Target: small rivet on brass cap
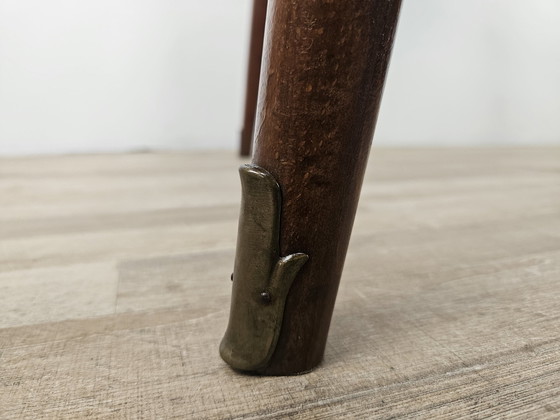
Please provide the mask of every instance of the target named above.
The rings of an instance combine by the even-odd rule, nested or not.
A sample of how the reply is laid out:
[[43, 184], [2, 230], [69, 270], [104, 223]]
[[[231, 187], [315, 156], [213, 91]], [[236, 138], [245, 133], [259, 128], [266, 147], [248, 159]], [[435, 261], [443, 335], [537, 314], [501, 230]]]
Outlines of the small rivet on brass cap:
[[269, 293], [265, 291], [262, 291], [260, 295], [263, 302], [267, 304], [271, 302], [271, 297]]

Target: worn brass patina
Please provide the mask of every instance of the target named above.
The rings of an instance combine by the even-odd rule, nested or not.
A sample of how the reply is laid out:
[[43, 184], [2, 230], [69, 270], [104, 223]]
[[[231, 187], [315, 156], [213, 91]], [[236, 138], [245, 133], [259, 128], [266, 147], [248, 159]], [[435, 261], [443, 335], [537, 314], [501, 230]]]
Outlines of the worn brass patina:
[[229, 323], [220, 347], [221, 357], [233, 368], [246, 371], [254, 371], [266, 366], [274, 352], [281, 327], [286, 297], [296, 275], [308, 259], [307, 254], [295, 253], [281, 258], [279, 249], [281, 194], [280, 187], [272, 175], [265, 170], [255, 165], [244, 165], [239, 169], [243, 191], [235, 263], [234, 268], [232, 297]]

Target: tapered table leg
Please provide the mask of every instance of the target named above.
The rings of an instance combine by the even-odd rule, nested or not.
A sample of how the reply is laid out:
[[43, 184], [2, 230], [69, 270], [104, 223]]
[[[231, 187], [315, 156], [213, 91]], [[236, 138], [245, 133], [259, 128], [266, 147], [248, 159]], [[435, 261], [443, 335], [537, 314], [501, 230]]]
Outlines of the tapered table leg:
[[253, 0], [253, 9], [251, 33], [247, 76], [245, 106], [243, 127], [241, 132], [240, 153], [241, 156], [249, 156], [251, 152], [252, 139], [257, 102], [259, 81], [261, 65], [261, 61], [267, 5], [268, 0]]
[[[279, 256], [307, 255], [308, 259], [295, 275], [285, 301], [278, 336], [267, 335], [266, 339], [273, 345], [272, 354], [251, 369], [261, 374], [280, 375], [296, 374], [311, 370], [321, 362], [351, 232], [378, 112], [400, 7], [400, 0], [271, 0], [267, 25], [255, 136], [254, 165], [268, 173], [278, 182], [281, 192]], [[247, 245], [259, 250], [255, 244], [244, 244], [242, 240], [238, 245], [238, 259]], [[255, 262], [236, 260], [236, 269], [247, 267]], [[257, 319], [249, 328], [259, 325], [259, 309], [250, 311]], [[239, 278], [235, 272], [235, 282], [252, 282], [251, 278]], [[225, 343], [223, 355], [236, 353]], [[234, 285], [234, 306], [239, 299]], [[252, 337], [260, 339], [260, 326]]]

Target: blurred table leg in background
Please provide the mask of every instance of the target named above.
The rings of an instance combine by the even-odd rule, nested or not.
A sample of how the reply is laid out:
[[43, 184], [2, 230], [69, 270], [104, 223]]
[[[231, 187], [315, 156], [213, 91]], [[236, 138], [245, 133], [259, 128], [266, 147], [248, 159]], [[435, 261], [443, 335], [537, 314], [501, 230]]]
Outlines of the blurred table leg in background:
[[253, 5], [253, 12], [249, 56], [244, 116], [243, 127], [241, 133], [241, 137], [240, 152], [241, 156], [249, 156], [251, 152], [251, 148], [259, 84], [262, 53], [267, 6], [268, 0], [254, 0]]

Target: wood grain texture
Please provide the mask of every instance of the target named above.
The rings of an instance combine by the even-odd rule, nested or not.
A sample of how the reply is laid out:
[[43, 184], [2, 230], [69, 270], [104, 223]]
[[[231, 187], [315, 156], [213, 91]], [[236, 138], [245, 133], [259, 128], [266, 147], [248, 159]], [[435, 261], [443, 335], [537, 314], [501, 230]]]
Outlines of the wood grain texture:
[[240, 191], [237, 168], [242, 161], [227, 153], [111, 155], [13, 159], [0, 160], [0, 419], [79, 418], [199, 418], [203, 419], [322, 418], [559, 418], [560, 407], [560, 149], [529, 149], [374, 150], [367, 172], [323, 362], [313, 373], [294, 377], [259, 377], [236, 374], [220, 359], [217, 349], [227, 323]]

